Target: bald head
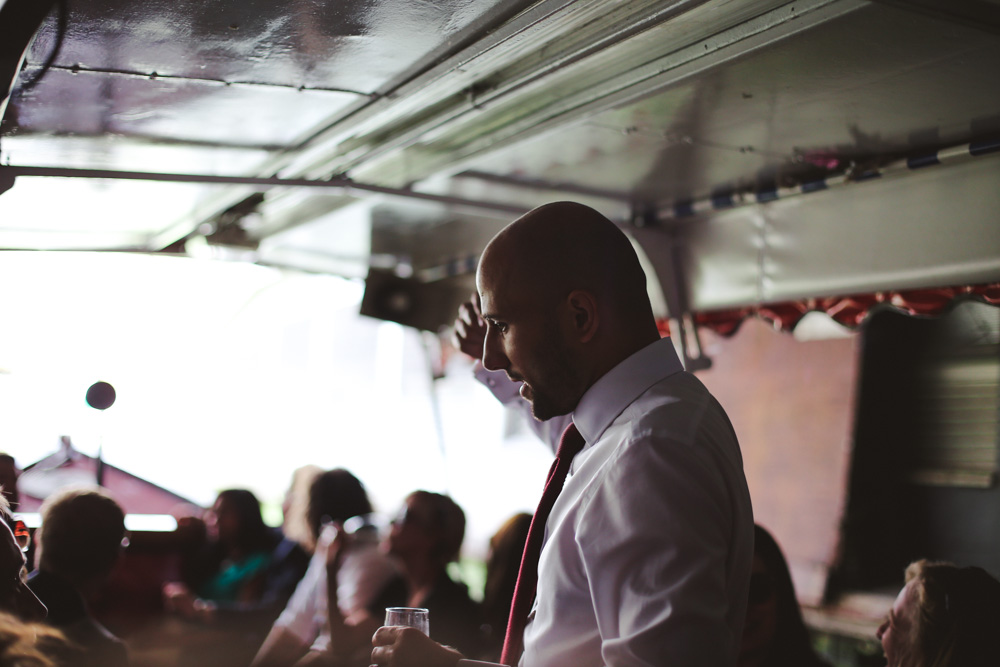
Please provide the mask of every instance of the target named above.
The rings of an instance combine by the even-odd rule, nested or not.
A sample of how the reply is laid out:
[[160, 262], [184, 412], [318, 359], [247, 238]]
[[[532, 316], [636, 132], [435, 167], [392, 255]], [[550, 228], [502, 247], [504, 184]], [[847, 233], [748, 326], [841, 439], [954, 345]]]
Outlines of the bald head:
[[506, 370], [510, 378], [526, 382], [521, 394], [531, 401], [536, 417], [543, 419], [573, 410], [580, 396], [605, 372], [634, 352], [659, 338], [646, 289], [646, 278], [631, 243], [621, 230], [597, 211], [575, 202], [558, 202], [536, 208], [507, 226], [489, 242], [480, 260], [477, 280], [487, 332], [483, 361], [485, 367]]
[[547, 301], [561, 298], [575, 289], [584, 289], [599, 297], [614, 314], [616, 323], [629, 326], [654, 322], [646, 288], [646, 278], [630, 241], [616, 225], [594, 209], [575, 202], [556, 202], [535, 208], [506, 227], [489, 243], [482, 256], [480, 270], [502, 273], [506, 280], [515, 281]]

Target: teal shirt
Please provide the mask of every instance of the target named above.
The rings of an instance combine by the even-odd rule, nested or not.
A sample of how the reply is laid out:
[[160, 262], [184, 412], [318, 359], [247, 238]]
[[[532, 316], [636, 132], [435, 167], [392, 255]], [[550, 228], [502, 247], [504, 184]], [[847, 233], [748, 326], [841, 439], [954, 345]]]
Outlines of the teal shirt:
[[237, 562], [229, 562], [204, 584], [199, 591], [199, 597], [216, 602], [233, 602], [240, 601], [242, 591], [244, 586], [265, 570], [270, 560], [270, 555], [266, 552], [256, 552]]

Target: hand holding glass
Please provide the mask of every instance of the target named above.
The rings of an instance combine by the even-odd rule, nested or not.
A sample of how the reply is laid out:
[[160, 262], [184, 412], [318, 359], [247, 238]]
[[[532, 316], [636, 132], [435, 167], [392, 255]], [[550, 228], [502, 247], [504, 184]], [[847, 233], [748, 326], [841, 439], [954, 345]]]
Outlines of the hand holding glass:
[[386, 608], [385, 626], [401, 626], [412, 627], [419, 630], [424, 634], [429, 636], [429, 611], [424, 608], [394, 607]]

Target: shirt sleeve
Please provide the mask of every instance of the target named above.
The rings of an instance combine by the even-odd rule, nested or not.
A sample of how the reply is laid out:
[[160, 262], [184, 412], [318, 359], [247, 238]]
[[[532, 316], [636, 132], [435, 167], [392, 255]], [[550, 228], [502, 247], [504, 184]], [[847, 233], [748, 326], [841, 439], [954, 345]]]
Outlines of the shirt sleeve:
[[491, 371], [482, 366], [481, 362], [476, 361], [474, 367], [474, 377], [488, 389], [501, 404], [508, 405], [521, 400], [519, 392], [522, 383], [511, 380], [504, 371]]
[[[284, 628], [307, 645], [311, 644], [317, 637], [320, 629], [317, 620], [319, 608], [318, 591], [326, 589], [326, 568], [321, 559], [314, 556], [310, 561], [307, 571], [300, 581], [285, 608], [275, 622], [274, 626]], [[325, 606], [325, 595], [322, 602]]]
[[353, 553], [348, 552], [342, 565], [338, 579], [338, 593], [340, 608], [348, 615], [369, 607], [372, 602], [392, 579], [398, 575], [398, 571], [392, 561], [378, 550], [377, 546], [373, 544]]
[[510, 380], [504, 371], [490, 371], [484, 368], [481, 363], [477, 360], [474, 372], [475, 378], [487, 388], [505, 407], [518, 411], [526, 421], [534, 433], [555, 452], [557, 448], [562, 434], [572, 419], [572, 414], [557, 416], [543, 422], [535, 419], [531, 412], [530, 403], [521, 397], [519, 392], [522, 383]]
[[609, 467], [578, 519], [577, 536], [599, 629], [604, 663], [609, 667], [640, 666], [703, 667], [735, 664], [738, 642], [728, 622], [729, 603], [726, 576], [732, 518], [728, 508], [728, 493], [714, 462], [700, 450], [698, 444], [633, 432], [633, 439], [626, 441], [616, 454], [618, 460]]

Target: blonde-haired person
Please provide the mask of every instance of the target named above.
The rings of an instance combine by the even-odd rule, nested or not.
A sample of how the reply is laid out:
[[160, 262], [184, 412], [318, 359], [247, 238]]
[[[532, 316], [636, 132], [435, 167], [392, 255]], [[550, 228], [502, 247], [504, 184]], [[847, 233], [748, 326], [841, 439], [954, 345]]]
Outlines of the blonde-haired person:
[[25, 621], [5, 612], [0, 612], [0, 665], [7, 667], [59, 667], [69, 655], [69, 646], [64, 636], [57, 630], [40, 623]]
[[1000, 582], [980, 567], [959, 567], [950, 563], [919, 560], [910, 564], [905, 571], [905, 585], [898, 595], [886, 621], [878, 628], [877, 635], [882, 644], [888, 667], [986, 667], [1000, 664]]
[[294, 470], [291, 483], [287, 491], [282, 504], [283, 519], [282, 530], [286, 537], [296, 542], [306, 551], [311, 554], [316, 548], [316, 538], [310, 525], [308, 512], [310, 499], [310, 489], [313, 482], [323, 471], [319, 466], [308, 464]]

